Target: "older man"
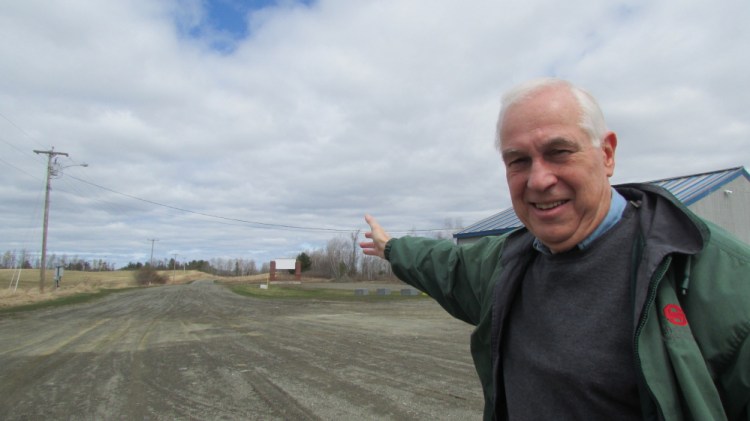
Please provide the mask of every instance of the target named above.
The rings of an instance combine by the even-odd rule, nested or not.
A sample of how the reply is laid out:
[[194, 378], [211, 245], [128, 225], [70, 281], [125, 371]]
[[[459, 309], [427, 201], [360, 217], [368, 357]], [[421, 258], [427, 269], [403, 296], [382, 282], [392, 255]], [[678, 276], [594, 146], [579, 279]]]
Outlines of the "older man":
[[485, 419], [702, 419], [750, 419], [750, 248], [715, 226], [695, 216], [666, 191], [647, 185], [609, 186], [615, 165], [616, 135], [607, 128], [598, 104], [589, 94], [565, 81], [542, 78], [523, 85], [505, 95], [498, 122], [497, 144], [504, 162], [514, 210], [526, 227], [501, 237], [487, 237], [469, 246], [457, 247], [452, 242], [412, 237], [392, 239], [369, 214], [366, 219], [371, 228], [361, 246], [365, 254], [387, 258], [398, 277], [431, 295], [452, 315], [476, 326], [471, 339], [472, 354], [485, 394]]

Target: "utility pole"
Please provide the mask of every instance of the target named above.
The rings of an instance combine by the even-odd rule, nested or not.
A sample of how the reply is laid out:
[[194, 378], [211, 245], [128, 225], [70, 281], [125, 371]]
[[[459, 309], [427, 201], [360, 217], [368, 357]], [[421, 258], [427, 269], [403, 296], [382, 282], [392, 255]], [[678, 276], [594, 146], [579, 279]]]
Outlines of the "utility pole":
[[176, 259], [178, 255], [179, 254], [174, 254], [173, 265], [173, 283], [175, 282], [176, 278], [176, 263], [177, 263]]
[[44, 291], [44, 287], [46, 272], [46, 259], [47, 237], [48, 228], [49, 210], [50, 188], [50, 181], [53, 174], [52, 163], [52, 158], [58, 155], [68, 156], [68, 153], [59, 152], [55, 152], [53, 146], [50, 151], [33, 150], [37, 154], [46, 154], [48, 158], [46, 181], [45, 203], [45, 207], [43, 223], [43, 231], [42, 248], [40, 274], [39, 288], [41, 293]]
[[151, 247], [150, 265], [153, 269], [153, 260], [154, 244], [156, 241], [160, 241], [157, 239], [148, 239], [149, 242], [150, 240], [152, 244]]

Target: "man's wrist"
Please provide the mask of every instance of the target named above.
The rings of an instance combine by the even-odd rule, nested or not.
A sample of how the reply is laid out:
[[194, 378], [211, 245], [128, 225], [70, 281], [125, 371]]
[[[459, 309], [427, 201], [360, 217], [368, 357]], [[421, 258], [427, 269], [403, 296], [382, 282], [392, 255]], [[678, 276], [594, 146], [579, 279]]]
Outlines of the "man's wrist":
[[393, 243], [394, 238], [392, 238], [387, 241], [387, 242], [384, 249], [384, 257], [387, 261], [391, 260], [389, 259], [391, 248]]

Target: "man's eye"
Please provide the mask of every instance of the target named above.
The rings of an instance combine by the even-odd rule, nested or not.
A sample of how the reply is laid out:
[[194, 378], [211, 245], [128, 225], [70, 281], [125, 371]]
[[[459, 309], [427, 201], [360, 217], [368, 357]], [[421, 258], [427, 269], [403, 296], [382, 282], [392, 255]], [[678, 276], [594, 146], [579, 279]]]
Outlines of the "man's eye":
[[571, 153], [571, 151], [566, 149], [556, 149], [549, 152], [549, 155], [555, 157], [562, 157], [567, 155]]
[[529, 162], [529, 158], [518, 158], [510, 161], [508, 165], [511, 166], [515, 166], [515, 167], [523, 165]]

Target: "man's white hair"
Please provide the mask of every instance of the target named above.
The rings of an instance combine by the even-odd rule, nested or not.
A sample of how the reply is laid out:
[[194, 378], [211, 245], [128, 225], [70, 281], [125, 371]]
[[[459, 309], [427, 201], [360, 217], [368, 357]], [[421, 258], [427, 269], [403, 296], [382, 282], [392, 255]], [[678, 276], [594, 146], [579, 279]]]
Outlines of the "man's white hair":
[[521, 102], [533, 94], [543, 89], [553, 87], [566, 87], [576, 100], [580, 108], [581, 113], [579, 125], [589, 136], [594, 146], [601, 146], [601, 140], [608, 130], [603, 114], [596, 100], [591, 94], [567, 81], [556, 78], [540, 78], [526, 82], [515, 87], [505, 93], [502, 98], [501, 107], [497, 122], [495, 143], [498, 150], [501, 150], [501, 128], [506, 111], [513, 105]]

